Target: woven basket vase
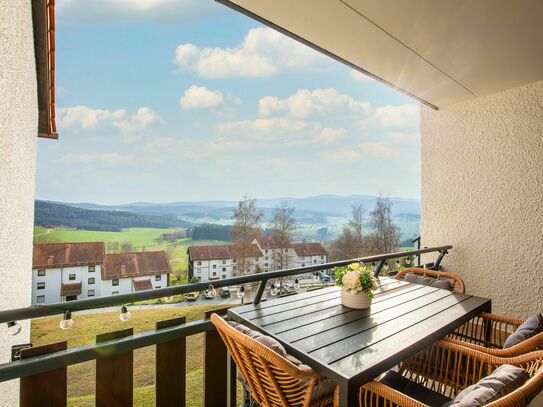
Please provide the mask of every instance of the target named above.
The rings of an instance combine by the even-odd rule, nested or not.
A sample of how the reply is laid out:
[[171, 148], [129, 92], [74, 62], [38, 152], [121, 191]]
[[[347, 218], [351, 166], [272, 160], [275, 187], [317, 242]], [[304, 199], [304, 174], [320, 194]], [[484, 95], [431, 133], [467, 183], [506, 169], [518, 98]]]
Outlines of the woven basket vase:
[[365, 309], [370, 307], [373, 299], [368, 297], [367, 293], [363, 292], [359, 292], [353, 293], [350, 291], [343, 289], [341, 291], [341, 296], [342, 304], [348, 308], [359, 309]]

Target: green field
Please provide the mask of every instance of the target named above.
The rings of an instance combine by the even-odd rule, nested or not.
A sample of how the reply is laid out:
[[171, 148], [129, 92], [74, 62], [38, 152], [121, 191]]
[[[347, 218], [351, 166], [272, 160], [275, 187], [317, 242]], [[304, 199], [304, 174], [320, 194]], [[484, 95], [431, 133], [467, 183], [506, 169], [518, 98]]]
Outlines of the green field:
[[179, 279], [173, 279], [173, 283], [187, 283], [187, 250], [190, 245], [206, 245], [223, 244], [227, 242], [212, 240], [193, 241], [189, 238], [178, 239], [172, 242], [167, 242], [159, 243], [159, 237], [165, 233], [171, 233], [177, 229], [132, 228], [124, 230], [120, 232], [111, 232], [76, 230], [54, 229], [46, 229], [42, 227], [34, 227], [34, 243], [77, 242], [95, 242], [102, 241], [106, 243], [111, 242], [128, 242], [132, 243], [136, 251], [153, 251], [162, 250], [166, 251], [171, 264], [174, 276]]

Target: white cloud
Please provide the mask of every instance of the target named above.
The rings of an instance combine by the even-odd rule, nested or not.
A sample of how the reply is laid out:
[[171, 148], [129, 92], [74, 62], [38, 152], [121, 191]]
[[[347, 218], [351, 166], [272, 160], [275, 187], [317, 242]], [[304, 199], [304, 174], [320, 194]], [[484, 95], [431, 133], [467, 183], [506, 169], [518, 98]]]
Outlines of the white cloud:
[[125, 141], [130, 141], [141, 136], [141, 133], [156, 125], [164, 124], [162, 118], [148, 107], [140, 107], [135, 114], [128, 116], [126, 109], [111, 110], [103, 109], [95, 109], [85, 106], [72, 106], [74, 107], [58, 108], [57, 111], [58, 123], [61, 130], [67, 129], [76, 130], [87, 130], [94, 129], [102, 125], [107, 125], [119, 129], [125, 137]]
[[121, 119], [126, 115], [126, 111], [123, 109], [119, 109], [114, 111], [102, 109], [93, 109], [86, 106], [72, 106], [74, 107], [61, 108], [57, 108], [56, 112], [57, 114], [58, 125], [60, 129], [78, 128], [85, 129], [93, 128], [103, 123]]
[[397, 106], [389, 105], [376, 108], [375, 113], [368, 119], [384, 128], [405, 127], [415, 127], [419, 125], [420, 107], [417, 105], [406, 104]]
[[217, 133], [222, 136], [230, 136], [238, 139], [241, 138], [254, 142], [268, 142], [277, 141], [289, 143], [308, 142], [313, 141], [315, 136], [319, 134], [322, 128], [321, 123], [313, 123], [301, 120], [296, 120], [284, 118], [261, 118], [253, 120], [236, 121], [223, 123], [217, 126]]
[[357, 70], [353, 69], [351, 69], [350, 72], [350, 76], [353, 80], [357, 81], [366, 82], [370, 82], [375, 80], [371, 77]]
[[421, 143], [420, 142], [420, 133], [416, 132], [396, 132], [388, 134], [391, 140], [394, 144], [406, 145], [417, 144]]
[[189, 43], [179, 45], [176, 50], [175, 60], [181, 71], [194, 73], [203, 78], [214, 79], [243, 77], [269, 77], [285, 71], [302, 71], [322, 69], [330, 63], [324, 56], [310, 48], [270, 28], [254, 28], [249, 30], [242, 42], [234, 48], [201, 48]]
[[287, 98], [282, 100], [275, 97], [268, 96], [259, 100], [259, 114], [262, 116], [269, 116], [286, 114], [293, 117], [302, 119], [313, 116], [340, 115], [350, 114], [363, 115], [370, 111], [371, 106], [369, 102], [359, 101], [348, 95], [339, 93], [335, 88], [328, 88], [326, 89], [316, 89], [312, 91], [305, 89], [301, 89]]
[[216, 107], [222, 105], [224, 101], [224, 96], [222, 92], [218, 91], [214, 91], [210, 90], [205, 87], [200, 87], [193, 84], [190, 88], [185, 91], [179, 102], [181, 107], [186, 110], [189, 109], [194, 109]]
[[327, 161], [338, 162], [346, 162], [355, 161], [371, 157], [389, 157], [393, 152], [391, 149], [380, 143], [363, 143], [354, 148], [343, 148], [335, 150], [326, 151], [318, 153], [318, 157], [319, 157]]
[[343, 139], [347, 136], [347, 130], [343, 128], [323, 128], [319, 134], [316, 138], [316, 141], [327, 145], [335, 143]]
[[210, 1], [190, 0], [88, 0], [56, 0], [57, 24], [98, 24], [136, 21], [141, 22], [168, 23], [190, 23], [211, 16], [227, 12], [225, 8]]
[[165, 123], [162, 118], [148, 107], [139, 107], [135, 115], [120, 120], [116, 120], [112, 123], [114, 127], [119, 128], [124, 135], [134, 135], [140, 133], [153, 126], [156, 125]]
[[135, 156], [131, 154], [107, 153], [91, 153], [76, 154], [70, 153], [63, 156], [57, 160], [58, 163], [64, 165], [99, 164], [110, 166], [119, 166], [128, 164], [134, 162]]

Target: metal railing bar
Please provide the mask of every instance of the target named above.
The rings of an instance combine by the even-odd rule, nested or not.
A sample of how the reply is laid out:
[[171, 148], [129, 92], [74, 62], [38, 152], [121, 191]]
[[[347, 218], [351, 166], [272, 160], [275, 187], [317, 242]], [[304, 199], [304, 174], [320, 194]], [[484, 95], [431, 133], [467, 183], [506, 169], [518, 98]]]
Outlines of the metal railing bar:
[[214, 326], [209, 319], [205, 319], [176, 326], [148, 331], [117, 339], [73, 348], [62, 351], [11, 362], [0, 364], [0, 382], [28, 376], [104, 357], [122, 353], [149, 346], [197, 334], [214, 330]]
[[223, 279], [212, 282], [201, 282], [177, 286], [173, 286], [139, 292], [71, 301], [40, 306], [36, 306], [0, 311], [0, 323], [43, 317], [62, 314], [66, 311], [77, 311], [131, 303], [141, 301], [161, 298], [176, 295], [205, 290], [212, 284], [215, 288], [245, 284], [284, 277], [331, 269], [337, 267], [345, 266], [353, 262], [374, 262], [434, 252], [440, 252], [452, 249], [452, 246], [448, 245], [408, 251], [377, 255], [308, 266], [254, 274]]

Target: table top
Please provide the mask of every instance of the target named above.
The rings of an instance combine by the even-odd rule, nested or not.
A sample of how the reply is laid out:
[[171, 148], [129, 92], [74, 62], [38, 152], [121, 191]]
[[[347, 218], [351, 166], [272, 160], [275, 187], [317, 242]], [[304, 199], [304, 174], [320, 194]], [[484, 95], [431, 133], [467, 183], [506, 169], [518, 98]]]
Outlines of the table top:
[[250, 305], [229, 309], [229, 318], [275, 338], [283, 344], [288, 352], [327, 377], [348, 386], [364, 384], [408, 357], [449, 333], [481, 312], [491, 312], [491, 303], [489, 299], [463, 294], [454, 293], [450, 291], [381, 277], [381, 288], [376, 291], [371, 308], [363, 310], [356, 310], [341, 306], [340, 287], [331, 287], [271, 300], [255, 305]]

